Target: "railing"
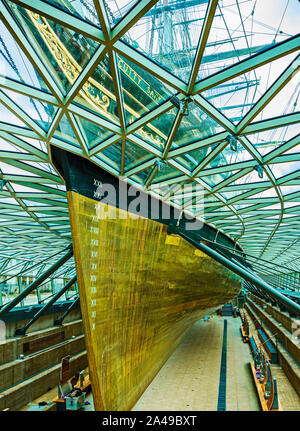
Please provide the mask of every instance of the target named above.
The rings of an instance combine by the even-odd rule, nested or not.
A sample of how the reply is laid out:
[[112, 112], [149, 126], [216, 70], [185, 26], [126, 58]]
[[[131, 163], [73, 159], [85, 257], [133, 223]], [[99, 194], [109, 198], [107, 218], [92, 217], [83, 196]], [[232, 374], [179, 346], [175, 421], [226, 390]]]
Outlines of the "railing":
[[242, 322], [242, 323], [240, 326], [242, 337], [244, 343], [249, 341], [249, 323], [246, 314], [244, 310], [240, 310], [240, 315]]
[[254, 357], [254, 362], [251, 362], [251, 368], [260, 401], [261, 406], [263, 411], [279, 411], [279, 404], [276, 378], [272, 374], [270, 363], [266, 356], [261, 347], [256, 348], [256, 353]]
[[[53, 296], [62, 289], [63, 285], [55, 286], [53, 284], [49, 287], [44, 288], [43, 285], [40, 289], [39, 287], [33, 292], [23, 299], [17, 306], [21, 306], [21, 307], [34, 305], [39, 304], [44, 304], [50, 300], [52, 296]], [[13, 299], [27, 287], [27, 285], [22, 285], [21, 289], [18, 284], [13, 284], [9, 285], [9, 290], [6, 285], [3, 287], [0, 283], [0, 307], [8, 303]], [[64, 296], [58, 301], [65, 301], [69, 300], [72, 294], [78, 293], [77, 289], [77, 285], [73, 285], [69, 290], [65, 292]], [[66, 282], [70, 279], [65, 279], [64, 282]], [[50, 281], [48, 284], [50, 285]]]

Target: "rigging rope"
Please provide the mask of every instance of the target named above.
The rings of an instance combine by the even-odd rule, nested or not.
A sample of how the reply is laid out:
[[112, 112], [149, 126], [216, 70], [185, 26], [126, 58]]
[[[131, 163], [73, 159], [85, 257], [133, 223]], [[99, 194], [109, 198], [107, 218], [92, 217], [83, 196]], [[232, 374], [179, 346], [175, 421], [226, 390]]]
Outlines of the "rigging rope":
[[98, 16], [92, 8], [90, 4], [89, 4], [84, 0], [80, 0], [80, 2], [88, 11], [92, 16], [98, 20]]
[[[0, 51], [2, 55], [6, 60], [10, 66], [14, 71], [17, 75], [21, 82], [24, 82], [23, 78], [22, 78], [20, 73], [5, 43], [3, 39], [0, 34], [0, 41], [6, 53], [8, 58], [7, 59], [1, 49]], [[30, 97], [30, 101], [33, 105], [41, 121], [43, 122], [43, 120], [39, 111], [36, 106], [35, 101], [31, 98]]]

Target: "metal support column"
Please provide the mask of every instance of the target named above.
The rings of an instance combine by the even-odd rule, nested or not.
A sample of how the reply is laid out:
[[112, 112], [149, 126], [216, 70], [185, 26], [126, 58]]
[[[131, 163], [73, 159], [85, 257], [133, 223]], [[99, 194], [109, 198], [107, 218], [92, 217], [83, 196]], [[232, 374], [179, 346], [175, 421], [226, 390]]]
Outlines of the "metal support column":
[[77, 277], [75, 275], [68, 283], [41, 308], [25, 326], [16, 330], [15, 333], [16, 337], [18, 335], [22, 335], [22, 336], [26, 335], [26, 332], [28, 329], [41, 315], [67, 291], [75, 282]]
[[179, 234], [190, 243], [202, 251], [209, 256], [223, 265], [244, 279], [250, 282], [263, 291], [272, 296], [275, 300], [284, 304], [287, 309], [290, 310], [299, 316], [300, 316], [300, 306], [295, 302], [290, 299], [265, 282], [252, 272], [248, 271], [245, 267], [237, 263], [233, 262], [222, 254], [221, 254], [214, 250], [210, 247], [204, 244], [204, 242], [197, 242], [191, 238], [188, 237], [185, 232], [178, 228], [178, 234]]
[[68, 247], [69, 251], [56, 262], [47, 270], [42, 274], [26, 288], [15, 298], [7, 304], [3, 306], [0, 310], [0, 318], [4, 316], [8, 312], [16, 306], [20, 302], [29, 294], [35, 289], [53, 273], [60, 267], [68, 260], [73, 256], [73, 250], [72, 244]]
[[[19, 290], [19, 294], [21, 293], [23, 288], [22, 281], [22, 277], [17, 277]], [[24, 299], [20, 301], [22, 307], [23, 305], [24, 307], [25, 302], [24, 304]]]
[[54, 323], [55, 326], [62, 326], [62, 323], [65, 318], [77, 305], [80, 301], [79, 295], [73, 302], [70, 306], [60, 318], [55, 320]]

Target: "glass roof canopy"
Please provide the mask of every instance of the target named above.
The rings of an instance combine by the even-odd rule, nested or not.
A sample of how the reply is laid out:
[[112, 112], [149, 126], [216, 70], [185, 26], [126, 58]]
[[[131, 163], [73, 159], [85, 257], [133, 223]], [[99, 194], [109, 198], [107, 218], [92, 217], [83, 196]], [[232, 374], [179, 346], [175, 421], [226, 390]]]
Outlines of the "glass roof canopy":
[[[48, 150], [50, 143], [87, 158], [106, 170], [186, 210], [218, 228], [235, 240], [248, 254], [283, 265], [289, 270], [299, 271], [300, 207], [299, 61], [300, 35], [296, 33], [300, 15], [298, 1], [272, 1], [272, 10], [266, 10], [266, 3], [261, 0], [162, 0], [156, 1], [98, 0], [0, 1], [0, 268], [9, 257], [25, 262], [36, 262], [66, 247], [72, 241], [64, 183], [52, 164]], [[181, 200], [183, 186], [199, 190], [199, 198]]]

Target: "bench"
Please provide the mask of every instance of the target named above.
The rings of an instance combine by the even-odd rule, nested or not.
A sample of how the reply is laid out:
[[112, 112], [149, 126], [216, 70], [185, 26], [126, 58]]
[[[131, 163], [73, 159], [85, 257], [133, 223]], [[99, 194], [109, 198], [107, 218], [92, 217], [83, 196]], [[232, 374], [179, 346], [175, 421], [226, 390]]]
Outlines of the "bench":
[[255, 358], [257, 354], [259, 351], [259, 350], [255, 341], [254, 337], [249, 337], [249, 342], [251, 350], [251, 351], [253, 358]]
[[242, 339], [244, 343], [249, 342], [249, 323], [246, 315], [244, 311], [243, 313], [240, 313], [240, 318], [241, 316], [242, 323], [240, 326], [240, 330], [242, 335]]
[[266, 351], [270, 359], [270, 362], [273, 364], [278, 363], [278, 356], [277, 351], [276, 349], [267, 335], [264, 331], [263, 329], [258, 329], [257, 332], [258, 332], [258, 336]]
[[[267, 380], [265, 378], [265, 382], [261, 383], [257, 375], [257, 371], [254, 362], [250, 363], [252, 374], [256, 388], [262, 410], [271, 412], [272, 411], [277, 411], [281, 409], [278, 398], [277, 385], [276, 378], [272, 376], [271, 370], [269, 369], [270, 373]], [[268, 392], [268, 396], [266, 398], [266, 392]]]
[[247, 328], [245, 331], [244, 326], [245, 325], [240, 325], [240, 329], [242, 337], [243, 342], [245, 343], [249, 341], [249, 329], [247, 325], [246, 328]]

